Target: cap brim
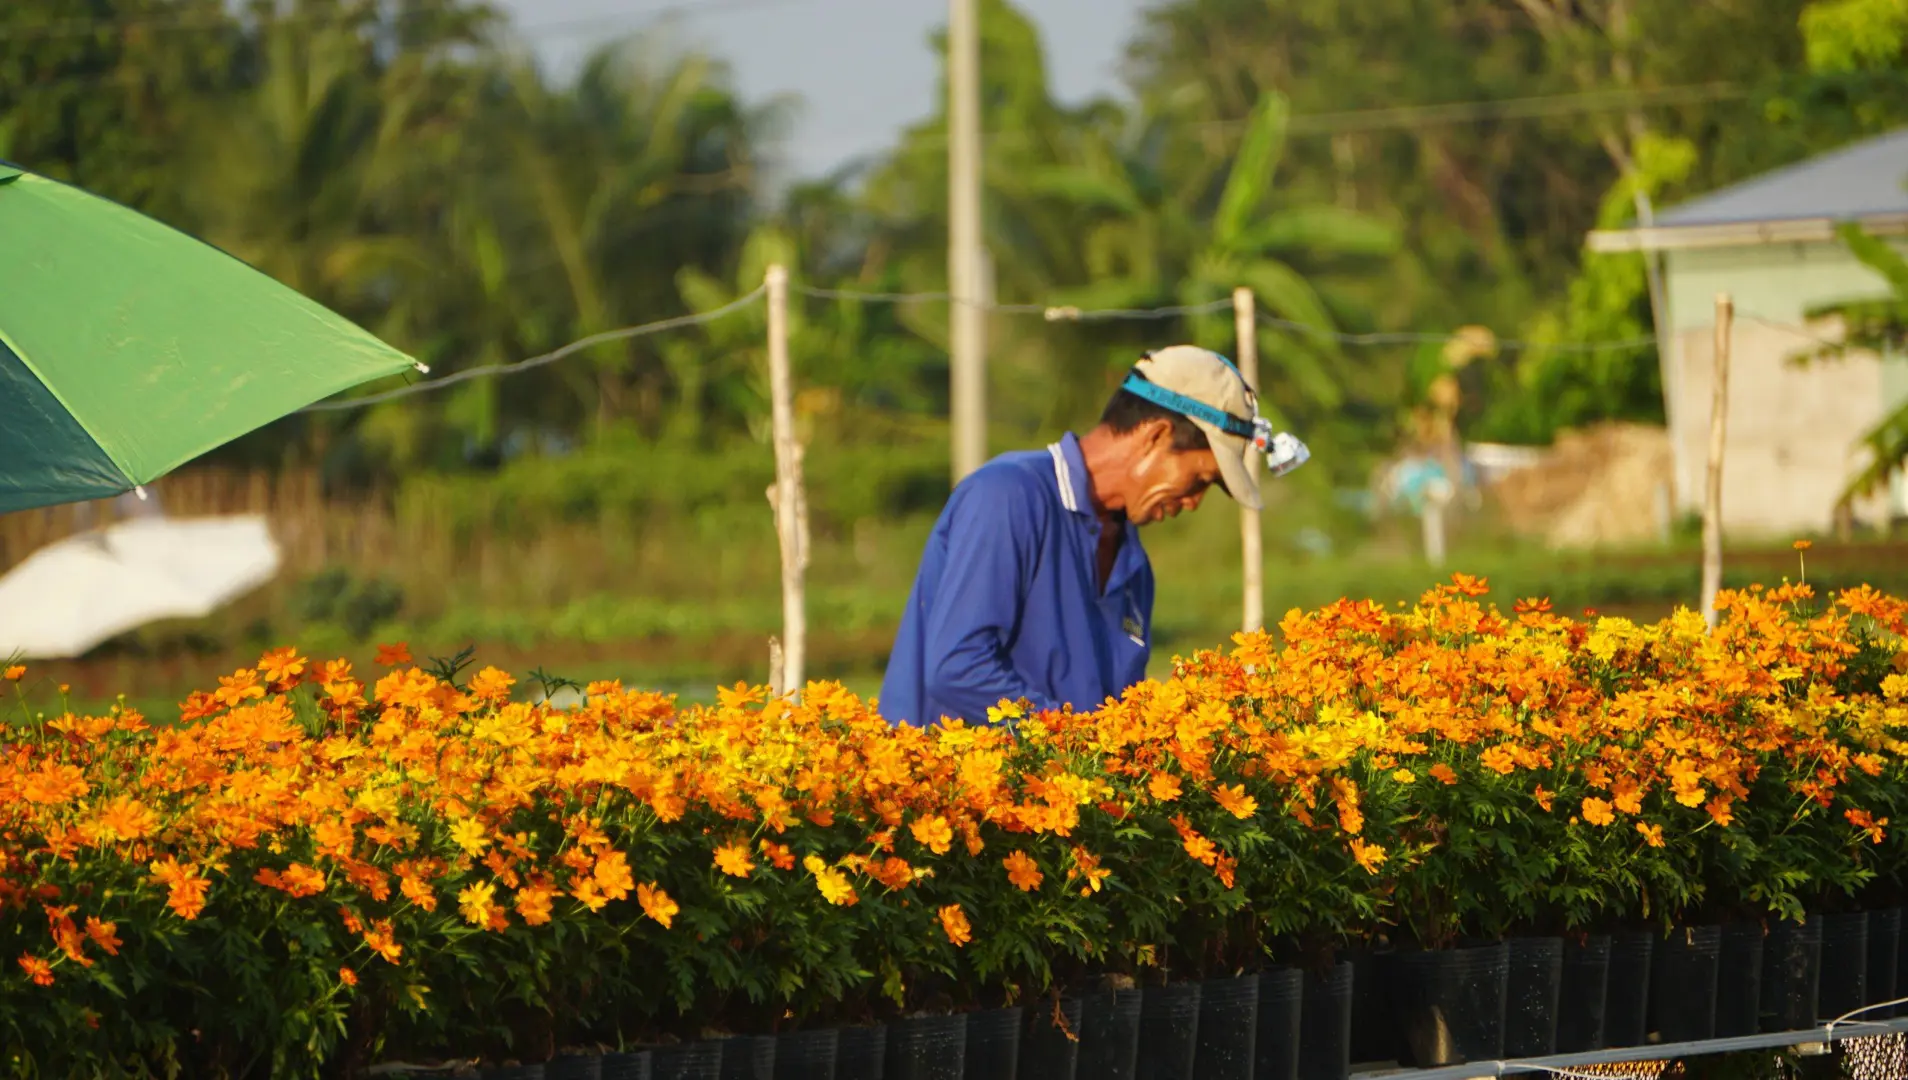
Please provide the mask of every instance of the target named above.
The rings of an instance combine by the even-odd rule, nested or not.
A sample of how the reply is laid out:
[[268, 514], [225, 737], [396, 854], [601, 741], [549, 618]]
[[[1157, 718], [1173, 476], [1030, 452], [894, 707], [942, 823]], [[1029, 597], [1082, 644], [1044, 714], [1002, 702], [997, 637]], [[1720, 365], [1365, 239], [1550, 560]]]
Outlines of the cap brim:
[[1258, 477], [1258, 470], [1253, 467], [1252, 455], [1256, 453], [1251, 444], [1241, 437], [1224, 433], [1213, 425], [1195, 419], [1194, 423], [1205, 433], [1212, 450], [1226, 490], [1232, 499], [1246, 509], [1256, 511], [1263, 509]]

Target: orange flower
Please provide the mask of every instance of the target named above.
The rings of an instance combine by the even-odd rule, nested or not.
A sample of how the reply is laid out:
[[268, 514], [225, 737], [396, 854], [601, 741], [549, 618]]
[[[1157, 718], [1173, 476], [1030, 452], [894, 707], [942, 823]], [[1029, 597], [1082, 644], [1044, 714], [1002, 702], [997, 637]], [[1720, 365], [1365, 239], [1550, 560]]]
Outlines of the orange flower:
[[402, 954], [402, 946], [396, 942], [393, 926], [389, 919], [377, 921], [373, 926], [364, 931], [363, 938], [366, 944], [378, 955], [389, 963], [397, 964]]
[[36, 986], [51, 986], [55, 982], [51, 965], [43, 958], [24, 952], [18, 959], [19, 965]]
[[1806, 552], [1812, 548], [1812, 541], [1805, 539], [1798, 539], [1792, 545], [1793, 549], [1799, 552]]
[[1533, 798], [1545, 812], [1552, 811], [1553, 805], [1554, 793], [1549, 791], [1540, 784], [1533, 787]]
[[351, 968], [347, 966], [341, 966], [338, 973], [340, 982], [347, 987], [354, 987], [358, 985], [358, 977], [355, 971]]
[[1593, 797], [1585, 797], [1582, 801], [1582, 815], [1583, 819], [1593, 825], [1602, 826], [1611, 824], [1614, 820], [1613, 808], [1610, 803], [1602, 799]]
[[639, 903], [645, 914], [659, 923], [666, 929], [670, 928], [674, 917], [679, 913], [680, 909], [676, 902], [659, 886], [654, 883], [645, 883], [637, 886], [637, 895]]
[[19, 682], [24, 676], [27, 670], [24, 665], [11, 665], [4, 668], [4, 672], [0, 672], [0, 677], [9, 682]]
[[792, 851], [788, 846], [766, 839], [759, 841], [759, 847], [775, 868], [781, 870], [792, 870], [796, 862]]
[[1713, 821], [1719, 826], [1727, 827], [1733, 822], [1732, 797], [1725, 794], [1718, 794], [1707, 803], [1705, 808]]
[[911, 833], [918, 842], [926, 846], [935, 854], [946, 854], [951, 847], [953, 833], [945, 817], [937, 814], [916, 819], [910, 826]]
[[1169, 773], [1158, 772], [1153, 774], [1148, 784], [1148, 791], [1154, 799], [1164, 802], [1176, 800], [1182, 794], [1182, 786], [1179, 778]]
[[1023, 891], [1033, 891], [1042, 884], [1043, 876], [1036, 862], [1025, 851], [1017, 850], [1001, 861], [1007, 870], [1010, 882]]
[[1111, 876], [1111, 871], [1101, 868], [1097, 857], [1081, 846], [1074, 846], [1071, 851], [1074, 865], [1067, 873], [1069, 882], [1079, 875], [1084, 881], [1079, 894], [1084, 897], [1099, 891], [1104, 880]]
[[124, 943], [116, 934], [116, 922], [103, 920], [95, 916], [87, 916], [84, 932], [94, 943], [109, 955], [118, 955], [118, 949]]
[[400, 642], [392, 644], [378, 644], [374, 664], [384, 667], [395, 667], [412, 663], [412, 657], [407, 643]]
[[745, 879], [749, 877], [755, 865], [751, 859], [746, 840], [739, 839], [717, 847], [714, 851], [714, 865], [726, 875]]
[[150, 864], [151, 875], [169, 888], [168, 905], [180, 918], [195, 920], [203, 909], [210, 882], [188, 866], [180, 864], [175, 856], [169, 855]]
[[598, 855], [591, 876], [604, 896], [611, 900], [625, 899], [635, 884], [632, 873], [622, 852], [611, 850]]
[[527, 926], [543, 926], [550, 921], [555, 890], [547, 877], [539, 876], [518, 890], [515, 897], [514, 907]]
[[960, 904], [956, 903], [941, 907], [938, 911], [939, 920], [949, 941], [957, 947], [962, 947], [972, 939], [971, 927]]
[[1655, 848], [1660, 848], [1665, 846], [1662, 827], [1660, 825], [1637, 822], [1636, 827], [1637, 831], [1641, 834], [1648, 846]]
[[1379, 868], [1385, 861], [1387, 857], [1386, 849], [1380, 845], [1353, 838], [1349, 845], [1355, 861], [1370, 874], [1376, 874]]
[[267, 653], [259, 660], [258, 671], [268, 683], [294, 685], [306, 669], [308, 662], [306, 658], [298, 655], [295, 648], [285, 647]]
[[1258, 806], [1256, 799], [1246, 793], [1242, 784], [1215, 786], [1212, 792], [1214, 799], [1227, 811], [1241, 820], [1250, 818], [1256, 813]]
[[259, 699], [265, 697], [265, 690], [258, 682], [258, 672], [252, 669], [240, 669], [230, 676], [219, 676], [220, 689], [213, 693], [213, 697], [219, 704], [229, 708], [235, 708], [246, 700]]
[[1435, 764], [1430, 768], [1429, 772], [1432, 777], [1447, 785], [1455, 785], [1458, 781], [1457, 775], [1447, 764], [1440, 762]]
[[1885, 835], [1884, 828], [1889, 822], [1887, 817], [1877, 819], [1868, 811], [1851, 808], [1844, 811], [1845, 818], [1875, 844], [1882, 843]]

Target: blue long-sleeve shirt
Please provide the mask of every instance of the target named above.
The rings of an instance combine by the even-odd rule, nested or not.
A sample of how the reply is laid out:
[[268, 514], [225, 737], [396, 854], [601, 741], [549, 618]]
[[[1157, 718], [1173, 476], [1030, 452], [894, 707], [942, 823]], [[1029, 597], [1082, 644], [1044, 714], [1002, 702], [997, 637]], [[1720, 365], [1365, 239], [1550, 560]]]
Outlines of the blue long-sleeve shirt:
[[1087, 472], [1077, 439], [1070, 433], [1045, 450], [1001, 455], [959, 483], [932, 531], [890, 656], [878, 703], [881, 714], [892, 722], [927, 725], [948, 717], [984, 722], [989, 709], [1004, 700], [1027, 699], [1037, 708], [1095, 708], [1145, 677], [1155, 581], [1135, 525], [1129, 524], [1104, 591], [1096, 584], [1101, 522], [1090, 501]]

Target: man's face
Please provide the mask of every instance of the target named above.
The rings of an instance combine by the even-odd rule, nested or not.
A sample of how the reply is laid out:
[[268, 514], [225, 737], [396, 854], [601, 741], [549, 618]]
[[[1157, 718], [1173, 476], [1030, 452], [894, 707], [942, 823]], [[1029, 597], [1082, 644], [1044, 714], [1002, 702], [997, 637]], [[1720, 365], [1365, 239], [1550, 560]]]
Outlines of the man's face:
[[1185, 450], [1173, 448], [1170, 423], [1161, 422], [1156, 426], [1147, 424], [1140, 449], [1129, 469], [1125, 516], [1136, 524], [1151, 524], [1198, 508], [1209, 488], [1221, 481], [1214, 452], [1209, 449]]

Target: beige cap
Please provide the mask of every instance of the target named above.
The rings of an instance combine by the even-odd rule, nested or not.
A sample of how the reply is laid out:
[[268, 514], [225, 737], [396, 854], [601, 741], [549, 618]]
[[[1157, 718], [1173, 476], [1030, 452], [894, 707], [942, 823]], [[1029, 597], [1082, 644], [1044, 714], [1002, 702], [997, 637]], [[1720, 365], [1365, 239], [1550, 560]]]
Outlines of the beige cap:
[[[1216, 352], [1190, 345], [1176, 345], [1154, 351], [1137, 363], [1134, 370], [1154, 385], [1230, 414], [1250, 426], [1257, 417], [1256, 397], [1236, 367]], [[1227, 432], [1198, 416], [1187, 417], [1206, 435], [1229, 495], [1246, 509], [1258, 510], [1262, 508], [1255, 457], [1258, 452], [1249, 438]]]

